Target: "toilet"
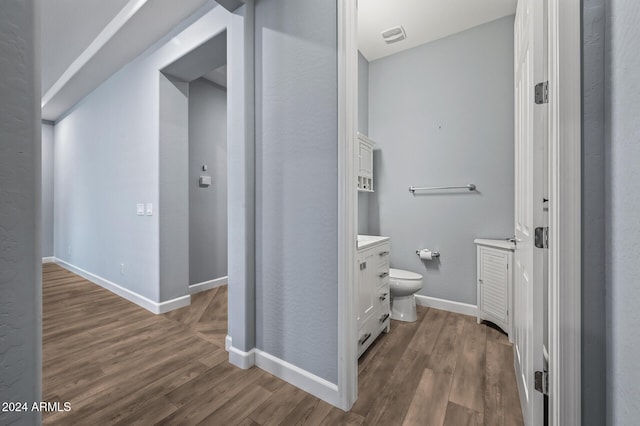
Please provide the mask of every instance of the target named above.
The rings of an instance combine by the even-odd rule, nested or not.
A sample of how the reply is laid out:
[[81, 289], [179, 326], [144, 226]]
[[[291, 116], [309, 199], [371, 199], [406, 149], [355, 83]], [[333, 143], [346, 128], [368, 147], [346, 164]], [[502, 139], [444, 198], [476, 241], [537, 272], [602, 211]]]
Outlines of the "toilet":
[[389, 271], [389, 277], [391, 300], [391, 319], [408, 322], [413, 322], [417, 320], [415, 296], [413, 295], [422, 288], [422, 284], [423, 276], [414, 272], [398, 269], [391, 268]]

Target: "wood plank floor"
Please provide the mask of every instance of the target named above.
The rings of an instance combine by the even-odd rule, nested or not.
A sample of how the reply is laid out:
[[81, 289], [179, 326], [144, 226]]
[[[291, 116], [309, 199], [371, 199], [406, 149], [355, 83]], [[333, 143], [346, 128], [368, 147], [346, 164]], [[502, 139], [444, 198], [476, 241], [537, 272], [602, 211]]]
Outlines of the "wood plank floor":
[[155, 315], [53, 264], [45, 264], [43, 284], [43, 398], [48, 401], [71, 402], [71, 411], [44, 414], [44, 423], [54, 425], [150, 425], [155, 424], [178, 425], [441, 425], [523, 425], [513, 368], [512, 348], [504, 335], [486, 325], [477, 325], [474, 318], [432, 309], [419, 308], [419, 320], [414, 323], [392, 322], [392, 333], [382, 335], [360, 359], [359, 399], [349, 413], [345, 413], [259, 369], [241, 370], [229, 364], [224, 344], [227, 328], [227, 286], [194, 295], [191, 305], [164, 315]]

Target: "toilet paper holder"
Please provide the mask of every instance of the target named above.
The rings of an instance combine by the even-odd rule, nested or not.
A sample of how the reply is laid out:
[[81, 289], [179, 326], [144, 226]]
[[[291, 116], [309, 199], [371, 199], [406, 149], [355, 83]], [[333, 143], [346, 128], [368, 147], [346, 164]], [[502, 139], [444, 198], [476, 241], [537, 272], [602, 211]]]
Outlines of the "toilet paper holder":
[[[433, 258], [439, 258], [440, 256], [440, 252], [438, 251], [432, 251], [431, 256]], [[418, 249], [417, 251], [416, 249], [416, 255], [420, 256], [420, 254], [422, 250]]]

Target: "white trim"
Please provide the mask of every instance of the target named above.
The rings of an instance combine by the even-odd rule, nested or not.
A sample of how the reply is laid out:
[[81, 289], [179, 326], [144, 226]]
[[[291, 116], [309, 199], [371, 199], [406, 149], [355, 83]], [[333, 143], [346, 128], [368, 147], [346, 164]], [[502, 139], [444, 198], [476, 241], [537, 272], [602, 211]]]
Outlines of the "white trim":
[[[329, 397], [329, 393], [323, 392], [320, 398], [344, 410], [348, 411], [357, 399], [358, 384], [356, 302], [355, 298], [357, 219], [357, 177], [355, 147], [357, 127], [358, 99], [357, 88], [358, 84], [357, 61], [357, 0], [337, 0], [338, 28], [338, 223], [338, 283], [338, 384], [335, 396]], [[298, 386], [307, 390], [303, 385]], [[306, 382], [300, 378], [302, 384]]]
[[75, 59], [58, 79], [44, 95], [41, 102], [41, 107], [44, 108], [63, 87], [116, 35], [128, 21], [129, 22], [148, 0], [130, 0], [122, 9], [104, 28], [82, 53]]
[[55, 261], [55, 257], [51, 256], [49, 257], [44, 257], [42, 258], [42, 262], [43, 264], [48, 263], [54, 263]]
[[233, 347], [231, 336], [227, 335], [225, 339], [225, 348], [229, 353], [229, 362], [234, 365], [242, 369], [247, 369], [255, 366], [268, 372], [273, 375], [334, 406], [339, 406], [340, 401], [338, 387], [337, 385], [270, 354], [261, 350], [254, 348], [247, 352], [241, 350]]
[[254, 348], [247, 352], [241, 350], [230, 345], [227, 350], [229, 353], [229, 362], [234, 365], [242, 369], [248, 369], [255, 365], [255, 357], [256, 349]]
[[581, 15], [582, 9], [580, 0], [549, 0], [549, 39], [550, 147], [549, 158], [550, 170], [549, 293], [549, 375], [550, 381], [549, 398], [550, 425], [581, 425], [581, 219]]
[[155, 310], [151, 312], [157, 314], [162, 314], [184, 307], [191, 305], [191, 295], [185, 295], [167, 301], [161, 302], [154, 302], [156, 306]]
[[163, 302], [156, 302], [134, 292], [108, 280], [87, 271], [58, 258], [54, 258], [54, 262], [64, 268], [86, 279], [91, 282], [104, 288], [121, 297], [142, 307], [155, 314], [161, 314], [186, 306], [190, 305], [191, 300], [191, 296], [187, 295]]
[[228, 284], [228, 276], [223, 277], [219, 278], [190, 285], [189, 290], [190, 294], [194, 294], [205, 291], [224, 285]]
[[421, 295], [416, 294], [415, 296], [417, 305], [424, 306], [437, 309], [456, 313], [476, 317], [477, 315], [477, 306], [469, 304]]
[[340, 406], [340, 395], [337, 385], [326, 380], [270, 354], [257, 349], [253, 349], [255, 357], [255, 365], [264, 370], [334, 406]]

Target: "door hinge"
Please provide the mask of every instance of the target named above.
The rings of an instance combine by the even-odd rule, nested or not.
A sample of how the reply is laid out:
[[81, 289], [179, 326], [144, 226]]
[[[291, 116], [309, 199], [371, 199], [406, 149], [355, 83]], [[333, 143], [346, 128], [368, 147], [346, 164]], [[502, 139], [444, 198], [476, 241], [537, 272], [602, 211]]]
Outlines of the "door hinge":
[[547, 371], [535, 371], [534, 378], [534, 386], [535, 390], [543, 394], [544, 395], [548, 395], [548, 383], [549, 379]]
[[535, 103], [538, 104], [545, 104], [549, 102], [549, 88], [548, 81], [536, 84], [535, 89]]
[[548, 248], [548, 238], [549, 228], [547, 227], [539, 227], [535, 228], [535, 247], [540, 248]]

